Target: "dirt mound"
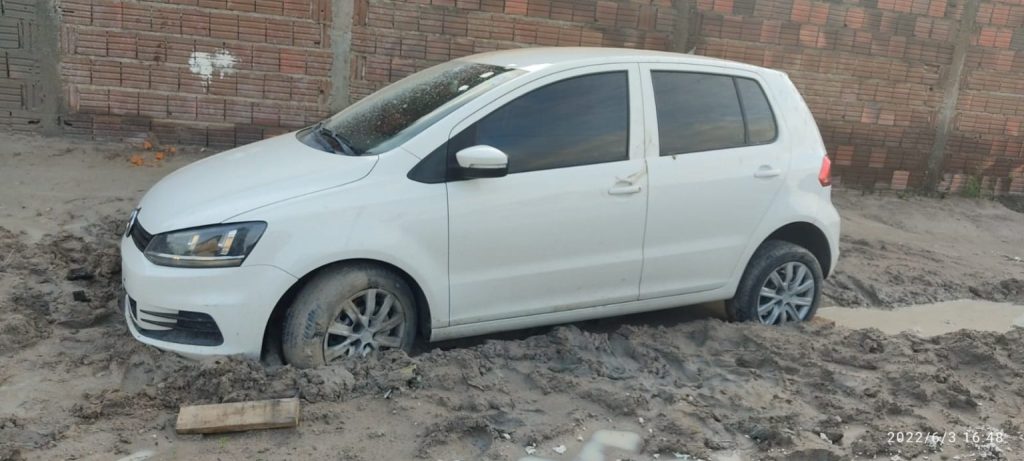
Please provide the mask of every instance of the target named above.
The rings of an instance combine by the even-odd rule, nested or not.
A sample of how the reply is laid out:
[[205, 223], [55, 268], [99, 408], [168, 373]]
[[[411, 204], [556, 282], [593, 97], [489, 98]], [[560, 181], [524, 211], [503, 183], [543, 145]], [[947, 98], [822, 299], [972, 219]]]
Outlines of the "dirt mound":
[[970, 200], [955, 198], [936, 200], [917, 197], [869, 196], [847, 191], [834, 193], [833, 200], [842, 215], [842, 235], [840, 243], [840, 260], [835, 272], [826, 282], [823, 293], [825, 305], [846, 306], [894, 307], [963, 299], [983, 299], [991, 301], [1024, 303], [1024, 292], [1021, 288], [1024, 272], [1021, 235], [1019, 231], [1024, 225], [1024, 215], [1007, 210], [1012, 204], [1010, 199], [1004, 200], [1004, 206], [992, 200]]
[[[429, 432], [431, 444], [439, 445], [437, 432], [448, 432], [450, 438], [478, 437], [482, 426], [494, 434], [511, 433], [519, 442], [540, 445], [563, 438], [575, 428], [546, 425], [520, 404], [551, 395], [574, 403], [575, 408], [615, 420], [636, 419], [646, 431], [644, 453], [683, 453], [705, 457], [722, 450], [755, 449], [767, 458], [790, 459], [800, 453], [817, 460], [832, 457], [905, 455], [915, 447], [888, 445], [883, 434], [916, 426], [924, 429], [969, 428], [972, 421], [984, 421], [1005, 431], [1017, 431], [1013, 409], [1024, 403], [1024, 362], [1024, 332], [1019, 330], [1005, 335], [964, 331], [927, 340], [908, 335], [888, 336], [872, 330], [852, 331], [817, 325], [804, 325], [782, 329], [707, 320], [666, 327], [627, 326], [610, 333], [591, 332], [568, 326], [519, 341], [490, 341], [478, 347], [447, 351], [438, 350], [403, 361], [391, 362], [403, 368], [370, 369], [356, 375], [371, 378], [366, 384], [381, 390], [403, 382], [411, 383], [404, 391], [436, 402], [453, 414], [441, 423], [447, 430]], [[452, 423], [474, 414], [490, 416], [452, 432]], [[412, 369], [411, 376], [393, 376], [396, 371]], [[497, 429], [492, 420], [507, 422]]]
[[[1003, 334], [964, 331], [928, 339], [908, 335], [888, 336], [874, 330], [853, 331], [819, 324], [777, 328], [705, 320], [663, 327], [625, 326], [610, 332], [589, 331], [573, 326], [555, 328], [548, 333], [519, 340], [491, 340], [477, 346], [450, 350], [435, 349], [412, 358], [400, 352], [387, 352], [365, 361], [349, 361], [316, 370], [273, 367], [235, 358], [193, 362], [143, 348], [127, 359], [119, 389], [89, 396], [75, 414], [86, 421], [126, 415], [146, 407], [174, 410], [179, 404], [233, 401], [298, 395], [312, 403], [393, 401], [424, 423], [416, 437], [416, 455], [426, 459], [438, 457], [452, 447], [470, 447], [480, 458], [492, 458], [502, 443], [542, 446], [573, 439], [581, 427], [565, 420], [630, 421], [644, 437], [644, 454], [684, 453], [702, 457], [729, 450], [756, 451], [762, 459], [830, 459], [921, 454], [940, 450], [944, 453], [976, 453], [976, 447], [953, 443], [942, 446], [889, 444], [885, 435], [890, 430], [975, 430], [978, 422], [1018, 436], [1017, 411], [1024, 403], [1024, 330]], [[1024, 450], [1018, 438], [1000, 446], [1000, 450]]]
[[1007, 208], [1016, 212], [1020, 213], [1024, 213], [1024, 196], [1020, 195], [1002, 195], [997, 198], [998, 202]]
[[23, 244], [24, 237], [0, 227], [0, 251], [5, 259], [0, 260], [0, 274], [3, 274], [2, 291], [7, 296], [0, 296], [0, 308], [6, 315], [0, 317], [0, 354], [8, 353], [30, 345], [50, 335], [54, 324], [74, 329], [95, 327], [111, 317], [116, 311], [120, 264], [115, 243], [118, 237], [117, 224], [112, 220], [92, 225], [84, 231], [90, 237], [86, 238], [65, 232], [47, 236], [34, 245]]
[[998, 278], [994, 280], [991, 270], [980, 272], [958, 267], [955, 261], [947, 255], [916, 246], [889, 243], [882, 240], [870, 240], [844, 237], [841, 240], [840, 249], [842, 256], [841, 263], [834, 274], [825, 281], [823, 295], [826, 305], [888, 307], [922, 304], [961, 299], [980, 299], [998, 302], [1024, 303], [1024, 279], [1016, 277]]

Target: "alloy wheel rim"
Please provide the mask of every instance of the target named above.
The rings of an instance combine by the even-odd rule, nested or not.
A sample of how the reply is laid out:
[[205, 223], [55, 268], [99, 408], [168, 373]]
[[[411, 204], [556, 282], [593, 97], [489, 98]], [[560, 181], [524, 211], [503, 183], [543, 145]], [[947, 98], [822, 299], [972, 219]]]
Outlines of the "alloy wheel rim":
[[779, 324], [788, 322], [805, 320], [812, 307], [815, 288], [815, 281], [812, 271], [804, 264], [796, 261], [783, 264], [772, 271], [765, 280], [759, 292], [757, 314], [761, 324]]
[[374, 351], [386, 348], [400, 348], [406, 327], [403, 308], [397, 297], [389, 291], [377, 288], [371, 288], [359, 292], [342, 303], [342, 308], [339, 314], [330, 325], [324, 339], [324, 357], [327, 362], [343, 357], [364, 356]]

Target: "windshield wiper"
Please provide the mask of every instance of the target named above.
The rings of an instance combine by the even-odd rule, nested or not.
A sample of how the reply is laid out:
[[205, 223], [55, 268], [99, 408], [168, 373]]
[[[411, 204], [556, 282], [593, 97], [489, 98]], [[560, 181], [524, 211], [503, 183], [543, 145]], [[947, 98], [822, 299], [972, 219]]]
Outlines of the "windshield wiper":
[[323, 126], [323, 122], [319, 122], [314, 126], [313, 131], [319, 138], [325, 141], [328, 145], [336, 154], [340, 153], [351, 156], [358, 156], [360, 155], [352, 146], [350, 141], [333, 131]]

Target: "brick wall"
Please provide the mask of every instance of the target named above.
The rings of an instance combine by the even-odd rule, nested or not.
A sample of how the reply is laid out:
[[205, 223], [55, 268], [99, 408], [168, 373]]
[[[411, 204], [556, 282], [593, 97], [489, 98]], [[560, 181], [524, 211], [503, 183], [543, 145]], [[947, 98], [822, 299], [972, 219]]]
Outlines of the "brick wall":
[[935, 137], [936, 112], [943, 98], [939, 89], [943, 72], [948, 73], [954, 49], [953, 38], [961, 10], [949, 6], [946, 0], [892, 0], [832, 2], [808, 0], [698, 0], [698, 8], [703, 14], [698, 53], [746, 62], [785, 70], [801, 91], [816, 118], [835, 166], [835, 174], [841, 183], [872, 187], [912, 187], [921, 185]]
[[162, 142], [226, 146], [242, 144], [307, 125], [327, 115], [332, 57], [330, 38], [331, 4], [329, 0], [60, 0], [62, 71], [69, 133], [101, 138], [130, 138], [153, 134]]
[[781, 69], [790, 74], [817, 118], [840, 183], [861, 187], [902, 189], [923, 187], [941, 119], [938, 115], [950, 87], [962, 89], [962, 96], [955, 100], [952, 132], [940, 151], [946, 160], [941, 188], [948, 190], [972, 177], [994, 192], [1024, 189], [1022, 141], [1024, 110], [1024, 0], [982, 1], [979, 11], [973, 36], [958, 80], [953, 57], [965, 3], [942, 0], [715, 0], [640, 1], [628, 0], [356, 0], [352, 45], [351, 92], [355, 100], [386, 84], [436, 62], [483, 51], [524, 46], [620, 46], [687, 52], [696, 44], [696, 53]]
[[678, 14], [669, 0], [642, 1], [516, 0], [422, 0], [416, 1], [356, 0], [353, 22], [350, 90], [352, 99], [361, 98], [388, 83], [428, 66], [466, 55], [494, 50], [530, 46], [586, 46], [629, 47], [668, 50]]
[[[786, 70], [800, 89], [818, 120], [840, 184], [876, 188], [921, 188], [931, 184], [952, 192], [968, 186], [999, 193], [1024, 190], [1024, 0], [226, 0], [56, 0], [61, 14], [60, 49], [65, 132], [98, 138], [129, 138], [154, 133], [163, 141], [225, 146], [241, 144], [308, 124], [328, 114], [338, 101], [355, 100], [429, 65], [482, 51], [529, 46], [586, 46], [631, 47], [698, 53]], [[32, 81], [18, 73], [18, 63], [30, 63], [33, 54], [10, 50], [16, 38], [20, 50], [26, 42], [23, 23], [33, 22], [28, 6], [37, 0], [0, 0], [0, 58], [17, 65], [0, 67], [0, 125], [18, 119], [23, 127], [37, 113], [32, 110]], [[352, 35], [337, 34], [331, 11], [346, 12], [340, 22]]]

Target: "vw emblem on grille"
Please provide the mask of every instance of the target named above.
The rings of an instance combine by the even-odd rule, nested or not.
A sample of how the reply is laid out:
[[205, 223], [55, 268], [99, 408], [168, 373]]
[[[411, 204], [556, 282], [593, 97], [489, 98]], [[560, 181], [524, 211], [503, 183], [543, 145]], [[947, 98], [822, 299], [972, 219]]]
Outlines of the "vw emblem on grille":
[[141, 208], [133, 209], [130, 215], [124, 231], [124, 235], [126, 236], [130, 233], [131, 229], [135, 223], [139, 212]]

